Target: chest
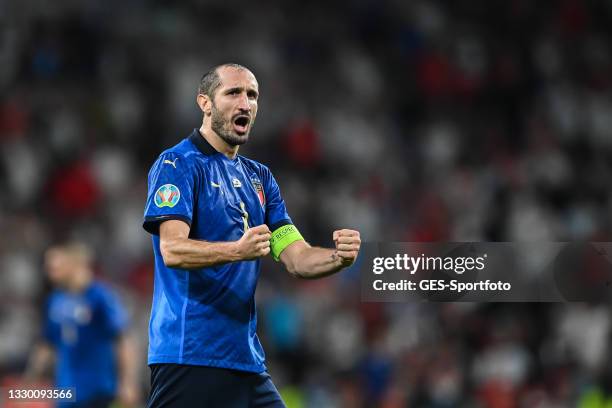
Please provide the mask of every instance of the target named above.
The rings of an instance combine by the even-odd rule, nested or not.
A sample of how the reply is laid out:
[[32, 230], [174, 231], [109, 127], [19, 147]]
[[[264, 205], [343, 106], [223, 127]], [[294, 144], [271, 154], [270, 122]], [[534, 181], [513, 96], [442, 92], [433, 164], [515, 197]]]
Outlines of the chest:
[[86, 298], [74, 296], [67, 296], [54, 300], [50, 306], [49, 315], [51, 322], [59, 325], [70, 324], [77, 326], [87, 326], [91, 324], [93, 319], [94, 311], [93, 305]]
[[49, 320], [54, 332], [57, 333], [57, 339], [63, 344], [69, 346], [73, 346], [77, 344], [81, 338], [87, 337], [88, 332], [90, 337], [95, 330], [97, 317], [93, 303], [84, 297], [76, 296], [62, 296], [57, 298], [50, 304], [49, 313]]
[[239, 163], [234, 163], [227, 161], [215, 161], [205, 167], [199, 183], [200, 191], [198, 196], [196, 219], [196, 230], [203, 235], [202, 239], [217, 240], [234, 240], [239, 239], [247, 228], [263, 224], [266, 217], [265, 194], [263, 184], [257, 172]]

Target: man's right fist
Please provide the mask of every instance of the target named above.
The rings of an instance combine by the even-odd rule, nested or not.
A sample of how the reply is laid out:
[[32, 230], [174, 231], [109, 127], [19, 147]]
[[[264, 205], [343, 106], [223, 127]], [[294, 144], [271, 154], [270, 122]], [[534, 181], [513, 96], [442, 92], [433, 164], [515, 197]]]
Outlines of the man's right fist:
[[244, 233], [240, 240], [236, 241], [239, 257], [244, 260], [250, 260], [260, 258], [270, 253], [270, 245], [271, 233], [267, 225], [263, 224], [258, 226], [250, 228]]

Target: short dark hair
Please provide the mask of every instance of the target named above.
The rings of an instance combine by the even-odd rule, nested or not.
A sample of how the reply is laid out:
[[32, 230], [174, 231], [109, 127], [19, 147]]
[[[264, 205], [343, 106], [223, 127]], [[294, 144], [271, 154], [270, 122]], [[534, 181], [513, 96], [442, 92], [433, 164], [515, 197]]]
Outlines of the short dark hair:
[[248, 68], [236, 63], [224, 63], [216, 66], [211, 69], [203, 75], [200, 81], [198, 89], [198, 94], [208, 95], [212, 99], [217, 88], [221, 85], [221, 81], [218, 72], [219, 69], [223, 67], [230, 67], [235, 68], [241, 70], [248, 70]]

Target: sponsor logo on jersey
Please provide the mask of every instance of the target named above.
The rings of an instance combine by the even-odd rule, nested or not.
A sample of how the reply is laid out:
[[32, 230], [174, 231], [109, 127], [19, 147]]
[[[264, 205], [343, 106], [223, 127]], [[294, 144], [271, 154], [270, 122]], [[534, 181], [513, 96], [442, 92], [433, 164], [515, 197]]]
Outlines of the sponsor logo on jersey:
[[163, 164], [168, 164], [172, 165], [176, 170], [176, 161], [179, 159], [177, 158], [176, 158], [172, 161], [171, 161], [167, 159], [166, 158], [163, 162]]

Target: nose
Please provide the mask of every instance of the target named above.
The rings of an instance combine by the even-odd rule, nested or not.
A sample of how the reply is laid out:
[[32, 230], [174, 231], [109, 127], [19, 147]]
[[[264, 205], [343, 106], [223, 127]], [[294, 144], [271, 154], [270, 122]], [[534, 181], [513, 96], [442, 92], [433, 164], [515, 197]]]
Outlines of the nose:
[[239, 109], [244, 112], [250, 112], [251, 109], [247, 95], [244, 92], [242, 95], [241, 93], [238, 103], [238, 109]]

